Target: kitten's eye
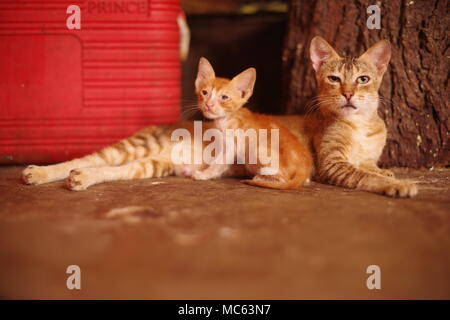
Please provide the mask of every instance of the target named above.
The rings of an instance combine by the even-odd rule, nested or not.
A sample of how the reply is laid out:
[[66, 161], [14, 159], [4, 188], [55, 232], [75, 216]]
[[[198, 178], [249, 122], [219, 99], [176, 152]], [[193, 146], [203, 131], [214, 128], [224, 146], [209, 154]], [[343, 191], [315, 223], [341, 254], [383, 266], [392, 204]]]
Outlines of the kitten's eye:
[[331, 82], [336, 83], [341, 81], [341, 79], [339, 77], [335, 76], [328, 76], [328, 78], [330, 81]]
[[360, 84], [364, 84], [369, 82], [370, 78], [367, 76], [361, 76], [357, 78], [357, 82]]
[[222, 95], [221, 98], [223, 100], [227, 100], [230, 98], [226, 95]]
[[206, 90], [202, 90], [201, 93], [206, 96], [208, 93], [208, 91]]

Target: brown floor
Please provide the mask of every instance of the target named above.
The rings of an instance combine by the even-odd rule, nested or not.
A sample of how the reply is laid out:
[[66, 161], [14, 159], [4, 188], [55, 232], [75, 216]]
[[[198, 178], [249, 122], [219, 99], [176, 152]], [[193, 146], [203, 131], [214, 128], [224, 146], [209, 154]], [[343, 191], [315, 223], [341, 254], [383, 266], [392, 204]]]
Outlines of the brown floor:
[[[153, 179], [97, 185], [83, 192], [69, 192], [61, 182], [33, 187], [24, 185], [19, 178], [22, 167], [1, 167], [0, 172], [0, 298], [114, 298], [201, 299], [232, 298], [311, 299], [450, 298], [450, 170], [396, 172], [420, 181], [420, 194], [414, 199], [401, 200], [319, 184], [297, 191], [278, 191], [246, 186], [233, 179], [205, 182], [179, 178]], [[72, 264], [81, 266], [82, 289], [69, 291], [66, 287], [66, 267]], [[368, 290], [366, 286], [366, 267], [373, 264], [381, 266], [382, 290]]]

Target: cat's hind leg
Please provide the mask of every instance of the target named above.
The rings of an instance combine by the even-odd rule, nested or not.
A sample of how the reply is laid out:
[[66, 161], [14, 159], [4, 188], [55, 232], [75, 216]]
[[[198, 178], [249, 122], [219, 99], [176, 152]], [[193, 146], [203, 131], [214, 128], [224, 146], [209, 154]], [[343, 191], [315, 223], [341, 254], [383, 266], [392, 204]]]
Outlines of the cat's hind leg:
[[52, 165], [44, 166], [30, 165], [25, 168], [22, 173], [22, 177], [25, 183], [31, 185], [37, 185], [56, 181], [64, 179], [68, 176], [71, 170], [77, 168], [92, 167], [104, 165], [107, 163], [95, 153], [84, 157]]
[[135, 160], [157, 155], [163, 153], [166, 149], [170, 147], [170, 140], [165, 133], [163, 127], [151, 126], [140, 131], [128, 138], [122, 140], [111, 146], [106, 147], [98, 151], [86, 156], [57, 164], [44, 166], [29, 165], [22, 173], [23, 180], [26, 184], [35, 185], [61, 180], [67, 178], [71, 170], [80, 168], [121, 165]]
[[174, 173], [174, 166], [170, 160], [162, 158], [146, 158], [144, 159], [136, 160], [120, 166], [107, 166], [84, 168], [80, 168], [72, 170], [67, 180], [67, 185], [70, 190], [79, 191], [87, 188], [92, 185], [110, 181], [140, 179], [156, 177], [161, 177], [171, 175]]

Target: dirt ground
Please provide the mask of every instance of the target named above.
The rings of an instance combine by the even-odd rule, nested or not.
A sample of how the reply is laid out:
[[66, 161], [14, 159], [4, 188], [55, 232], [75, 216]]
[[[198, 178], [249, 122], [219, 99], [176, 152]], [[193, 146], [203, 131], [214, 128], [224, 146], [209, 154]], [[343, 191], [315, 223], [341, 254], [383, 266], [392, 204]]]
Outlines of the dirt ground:
[[[61, 182], [37, 186], [25, 186], [20, 179], [21, 167], [0, 167], [0, 298], [63, 299], [95, 298], [146, 299], [347, 299], [450, 298], [450, 169], [416, 171], [396, 170], [398, 176], [412, 178], [420, 183], [419, 195], [413, 199], [393, 199], [373, 194], [314, 183], [299, 191], [280, 191], [247, 186], [234, 179], [214, 181], [194, 181], [175, 177], [101, 184], [80, 192], [68, 191]], [[381, 290], [369, 290], [366, 285], [368, 265], [378, 265], [381, 269]], [[77, 264], [81, 269], [81, 290], [68, 290], [66, 267]]]

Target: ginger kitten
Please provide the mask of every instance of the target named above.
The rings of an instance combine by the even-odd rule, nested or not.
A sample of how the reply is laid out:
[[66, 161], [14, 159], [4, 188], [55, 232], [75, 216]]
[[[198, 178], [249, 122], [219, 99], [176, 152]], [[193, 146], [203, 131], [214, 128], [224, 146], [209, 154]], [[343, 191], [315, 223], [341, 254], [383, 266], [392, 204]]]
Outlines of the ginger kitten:
[[[266, 129], [269, 134], [272, 129], [278, 129], [279, 134], [278, 149], [273, 151], [278, 153], [279, 164], [276, 172], [261, 162], [260, 151], [252, 150], [246, 142], [245, 149], [234, 148], [237, 157], [242, 156], [239, 152], [244, 152], [247, 157], [244, 164], [247, 174], [254, 178], [250, 180], [243, 180], [242, 182], [252, 185], [263, 187], [279, 189], [294, 189], [304, 184], [309, 178], [312, 165], [312, 159], [307, 147], [298, 140], [292, 133], [270, 116], [254, 113], [243, 106], [252, 95], [256, 77], [256, 71], [253, 67], [244, 71], [230, 80], [223, 78], [216, 77], [213, 68], [206, 58], [200, 58], [198, 74], [195, 83], [199, 106], [205, 117], [214, 121], [214, 126], [219, 129], [225, 134], [227, 129], [256, 130]], [[219, 163], [214, 163], [204, 170], [194, 172], [192, 177], [197, 180], [206, 180], [220, 177], [234, 165]], [[252, 152], [259, 155], [255, 164], [249, 163], [248, 155]], [[264, 148], [260, 142], [254, 148]], [[267, 150], [263, 150], [265, 155]], [[267, 140], [271, 140], [270, 136]]]
[[312, 117], [304, 118], [305, 131], [311, 138], [316, 159], [317, 179], [324, 182], [336, 185], [379, 193], [390, 196], [411, 197], [417, 195], [417, 185], [411, 182], [395, 179], [393, 173], [388, 170], [381, 169], [376, 165], [386, 142], [387, 132], [384, 121], [379, 117], [377, 112], [379, 101], [378, 91], [384, 74], [387, 68], [391, 54], [390, 43], [386, 40], [379, 41], [358, 58], [340, 57], [332, 47], [323, 39], [316, 36], [311, 42], [310, 55], [313, 67], [315, 71], [319, 91], [317, 108]]

